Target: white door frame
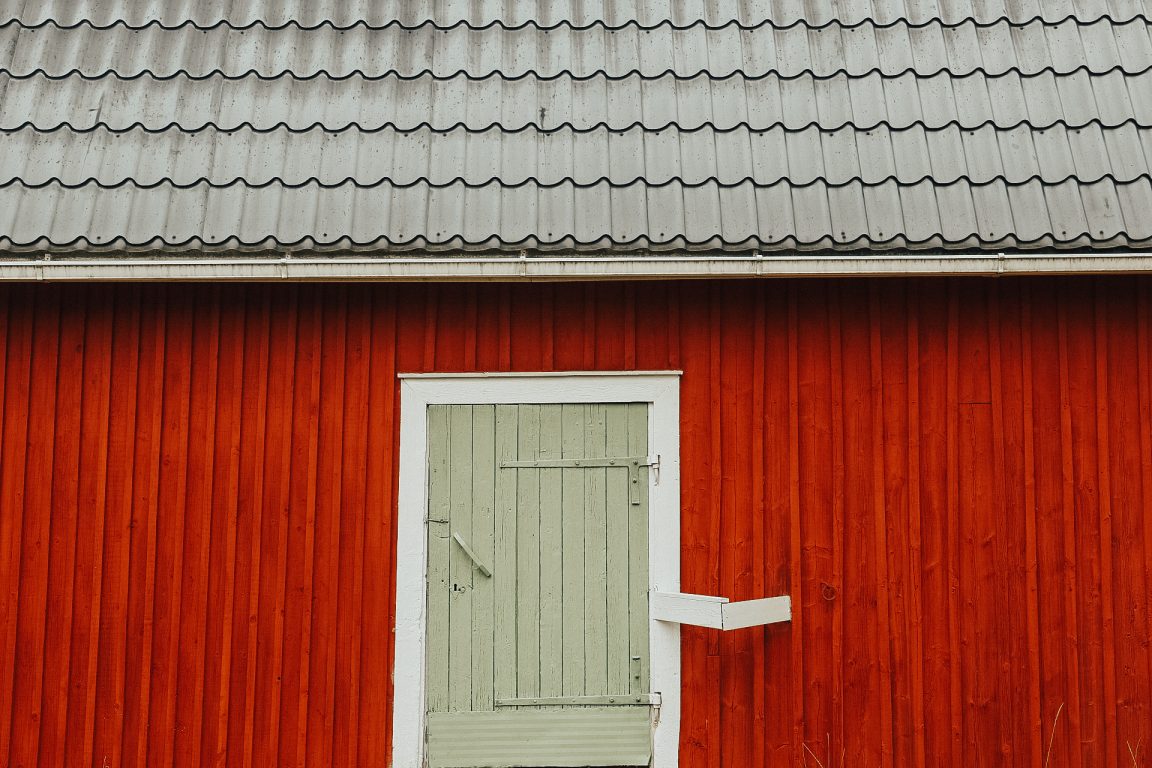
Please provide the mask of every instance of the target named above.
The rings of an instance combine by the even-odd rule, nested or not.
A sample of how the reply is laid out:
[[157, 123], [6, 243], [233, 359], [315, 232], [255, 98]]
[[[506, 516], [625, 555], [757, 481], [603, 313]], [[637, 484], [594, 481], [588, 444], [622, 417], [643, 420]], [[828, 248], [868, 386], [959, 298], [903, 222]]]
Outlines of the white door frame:
[[[423, 764], [425, 705], [425, 615], [427, 555], [425, 525], [427, 510], [427, 407], [436, 404], [598, 403], [649, 402], [649, 456], [660, 456], [659, 472], [649, 472], [649, 541], [650, 591], [680, 592], [679, 372], [658, 372], [578, 372], [515, 374], [402, 374], [397, 537], [396, 605], [392, 768], [420, 768]], [[678, 764], [681, 677], [679, 625], [650, 618], [651, 691], [661, 694], [661, 705], [654, 735], [653, 767], [672, 768]]]

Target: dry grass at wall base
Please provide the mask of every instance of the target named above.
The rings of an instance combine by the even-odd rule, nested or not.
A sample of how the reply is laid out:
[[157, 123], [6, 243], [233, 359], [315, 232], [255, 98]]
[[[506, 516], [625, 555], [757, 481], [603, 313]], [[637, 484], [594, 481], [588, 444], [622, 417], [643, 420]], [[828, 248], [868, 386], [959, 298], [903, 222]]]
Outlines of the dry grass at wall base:
[[[833, 766], [826, 765], [812, 750], [805, 742], [802, 746], [802, 768], [844, 768], [845, 750], [841, 750], [839, 765]], [[1051, 761], [1056, 729], [1063, 711], [1064, 703], [1061, 703], [1056, 711], [1050, 732], [1043, 767], [1049, 768]], [[1133, 768], [1142, 768], [1140, 757], [1143, 744], [1143, 737], [1141, 736], [1134, 745], [1126, 739], [1125, 743]], [[831, 752], [830, 734], [826, 734], [825, 758], [830, 760]], [[809, 759], [810, 757], [814, 765], [810, 766]]]

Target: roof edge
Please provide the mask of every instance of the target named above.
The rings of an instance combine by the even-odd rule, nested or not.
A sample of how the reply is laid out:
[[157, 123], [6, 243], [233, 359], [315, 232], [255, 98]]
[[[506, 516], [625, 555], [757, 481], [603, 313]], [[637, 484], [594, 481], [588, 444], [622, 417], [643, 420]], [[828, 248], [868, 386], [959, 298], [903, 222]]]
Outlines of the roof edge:
[[0, 260], [0, 282], [73, 282], [98, 281], [185, 282], [221, 282], [452, 281], [484, 281], [651, 280], [655, 279], [969, 275], [978, 276], [1079, 274], [1152, 274], [1152, 251], [1064, 252], [1060, 253], [999, 252], [942, 254], [888, 253], [836, 253], [781, 255], [664, 255], [589, 257], [506, 256], [439, 258], [358, 258], [142, 259], [122, 258], [84, 259]]

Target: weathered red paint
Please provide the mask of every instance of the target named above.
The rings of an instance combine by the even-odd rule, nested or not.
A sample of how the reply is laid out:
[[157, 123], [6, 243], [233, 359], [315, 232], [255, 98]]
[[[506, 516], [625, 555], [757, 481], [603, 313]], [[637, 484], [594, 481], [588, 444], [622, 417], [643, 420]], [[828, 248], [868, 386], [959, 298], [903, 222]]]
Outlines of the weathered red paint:
[[497, 286], [8, 286], [0, 291], [0, 754], [11, 765], [385, 765], [389, 752], [398, 371], [683, 369], [683, 587], [739, 599], [790, 592], [796, 617], [791, 625], [729, 633], [684, 629], [683, 766], [1043, 765], [1060, 766], [1129, 765], [1128, 746], [1152, 744], [1152, 280], [1062, 278], [1041, 280], [805, 281]]

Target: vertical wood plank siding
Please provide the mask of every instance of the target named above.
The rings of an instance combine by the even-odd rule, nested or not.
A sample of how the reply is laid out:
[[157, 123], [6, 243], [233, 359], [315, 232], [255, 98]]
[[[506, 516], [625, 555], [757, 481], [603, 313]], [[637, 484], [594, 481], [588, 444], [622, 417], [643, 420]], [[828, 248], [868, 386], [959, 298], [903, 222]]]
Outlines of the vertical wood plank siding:
[[790, 592], [796, 606], [793, 624], [731, 633], [684, 629], [683, 766], [901, 766], [1038, 765], [1128, 765], [1128, 746], [1152, 742], [1152, 280], [1065, 278], [490, 286], [4, 286], [0, 292], [0, 762], [13, 766], [386, 765], [389, 756], [398, 371], [683, 369], [683, 587], [739, 599]]

